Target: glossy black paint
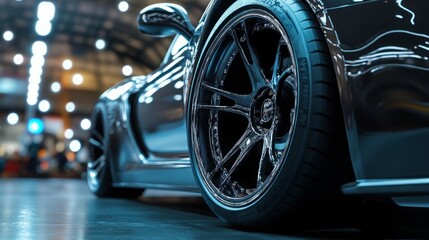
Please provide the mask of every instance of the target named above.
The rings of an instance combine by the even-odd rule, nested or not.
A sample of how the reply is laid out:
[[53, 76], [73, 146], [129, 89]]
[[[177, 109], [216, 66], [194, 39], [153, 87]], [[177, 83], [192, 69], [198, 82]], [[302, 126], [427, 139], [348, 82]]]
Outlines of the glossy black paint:
[[194, 28], [190, 21], [185, 9], [180, 6], [175, 4], [162, 3], [160, 4], [154, 4], [147, 7], [142, 10], [139, 14], [137, 18], [138, 26], [139, 30], [144, 33], [156, 37], [165, 37], [173, 35], [177, 33], [178, 34], [182, 35], [188, 39], [193, 35]]
[[[188, 53], [186, 39], [176, 36], [160, 67], [148, 76], [140, 76], [127, 79], [105, 92], [100, 98], [100, 102], [105, 108], [107, 123], [110, 130], [109, 139], [109, 155], [112, 162], [112, 175], [116, 186], [152, 187], [161, 188], [175, 188], [196, 191], [195, 183], [189, 167], [189, 161], [184, 124], [183, 109], [183, 73], [185, 57]], [[171, 178], [166, 178], [165, 175], [178, 177], [173, 182]]]
[[[325, 35], [335, 69], [341, 99], [351, 158], [357, 182], [346, 186], [344, 192], [351, 194], [377, 194], [373, 189], [377, 189], [381, 186], [391, 186], [384, 194], [392, 195], [401, 194], [420, 194], [429, 192], [429, 163], [426, 159], [429, 135], [429, 17], [426, 13], [429, 5], [426, 1], [406, 0], [306, 0], [307, 5], [313, 10]], [[114, 179], [118, 186], [143, 186], [148, 185], [162, 187], [180, 185], [193, 186], [187, 153], [186, 136], [183, 108], [186, 108], [187, 88], [191, 81], [192, 72], [198, 65], [199, 54], [211, 29], [225, 9], [235, 1], [216, 0], [211, 1], [184, 50], [175, 57], [170, 50], [161, 66], [150, 75], [129, 79], [105, 93], [100, 100], [105, 104], [111, 128], [111, 154], [115, 160]], [[174, 169], [175, 178], [171, 178], [167, 169]], [[416, 185], [421, 186], [410, 192], [406, 187]], [[111, 91], [121, 93], [114, 97], [107, 97]], [[184, 82], [183, 88], [174, 88], [180, 81]], [[150, 90], [152, 99], [148, 105], [146, 100]], [[178, 168], [185, 169], [180, 173], [176, 172]], [[268, 1], [275, 4], [276, 0]]]
[[356, 177], [360, 179], [425, 178], [429, 175], [429, 163], [426, 159], [426, 149], [429, 145], [425, 139], [429, 139], [429, 109], [428, 105], [429, 95], [429, 60], [429, 22], [425, 12], [429, 4], [423, 1], [391, 1], [368, 1], [364, 4], [333, 9], [325, 11], [331, 22], [330, 26], [325, 26], [326, 32], [333, 28], [337, 39], [328, 39], [338, 69], [337, 74], [341, 89], [342, 101]]

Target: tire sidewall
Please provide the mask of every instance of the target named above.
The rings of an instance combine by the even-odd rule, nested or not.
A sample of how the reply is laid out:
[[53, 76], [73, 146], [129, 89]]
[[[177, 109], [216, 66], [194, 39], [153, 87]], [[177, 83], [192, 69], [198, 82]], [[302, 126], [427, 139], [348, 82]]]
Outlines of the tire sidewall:
[[97, 195], [104, 195], [111, 187], [110, 161], [107, 152], [109, 144], [107, 115], [104, 107], [102, 103], [98, 103], [94, 108], [93, 114], [91, 118], [92, 126], [94, 128], [98, 127], [96, 125], [97, 117], [100, 117], [103, 124], [103, 140], [104, 144], [103, 148], [103, 152], [105, 159], [105, 165], [100, 172], [99, 182], [98, 186], [94, 185], [90, 182], [89, 176], [87, 176], [88, 187], [90, 191]]
[[[270, 185], [261, 196], [248, 204], [240, 207], [231, 207], [222, 203], [212, 196], [204, 183], [196, 161], [196, 153], [193, 147], [191, 128], [189, 121], [191, 117], [192, 106], [187, 108], [188, 130], [188, 138], [190, 149], [192, 170], [203, 197], [211, 209], [222, 219], [232, 224], [245, 225], [256, 221], [260, 221], [277, 207], [283, 198], [296, 175], [296, 171], [304, 154], [304, 148], [308, 131], [309, 111], [311, 107], [310, 97], [311, 95], [311, 72], [309, 68], [311, 61], [307, 48], [307, 37], [300, 26], [300, 21], [289, 4], [290, 1], [264, 0], [252, 0], [248, 1], [239, 1], [233, 4], [221, 17], [209, 35], [204, 46], [192, 79], [198, 79], [198, 74], [204, 71], [204, 64], [200, 64], [205, 57], [206, 53], [223, 26], [241, 12], [246, 10], [258, 8], [267, 11], [279, 21], [281, 25], [286, 31], [295, 56], [296, 72], [298, 80], [298, 88], [297, 106], [298, 112], [295, 126], [286, 158]], [[189, 98], [187, 103], [192, 104], [192, 99], [196, 88], [199, 84], [191, 81]]]

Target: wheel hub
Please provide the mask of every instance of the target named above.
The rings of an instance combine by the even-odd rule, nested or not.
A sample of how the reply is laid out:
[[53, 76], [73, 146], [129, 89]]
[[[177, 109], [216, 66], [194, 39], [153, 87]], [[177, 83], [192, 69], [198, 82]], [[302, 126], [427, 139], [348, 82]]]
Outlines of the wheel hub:
[[269, 88], [264, 88], [260, 94], [256, 95], [253, 106], [251, 116], [254, 129], [261, 133], [267, 132], [270, 128], [274, 119], [277, 107], [274, 98], [275, 92]]
[[274, 114], [274, 102], [271, 100], [273, 99], [265, 99], [262, 104], [261, 113], [261, 123], [266, 123], [270, 122], [273, 118]]

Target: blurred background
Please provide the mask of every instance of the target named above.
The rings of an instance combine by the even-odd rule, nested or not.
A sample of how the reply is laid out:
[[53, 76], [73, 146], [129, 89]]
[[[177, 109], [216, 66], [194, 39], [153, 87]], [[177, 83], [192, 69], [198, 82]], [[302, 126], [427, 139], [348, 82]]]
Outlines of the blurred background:
[[[157, 39], [141, 34], [137, 29], [136, 17], [140, 10], [148, 5], [161, 1], [145, 0], [59, 0], [55, 1], [19, 0], [0, 0], [0, 176], [4, 178], [39, 177], [80, 178], [86, 171], [88, 135], [91, 124], [90, 119], [93, 107], [99, 96], [106, 90], [127, 77], [147, 74], [157, 68], [165, 54], [172, 38]], [[167, 2], [179, 4], [187, 10], [193, 24], [196, 25], [209, 0], [172, 0]]]

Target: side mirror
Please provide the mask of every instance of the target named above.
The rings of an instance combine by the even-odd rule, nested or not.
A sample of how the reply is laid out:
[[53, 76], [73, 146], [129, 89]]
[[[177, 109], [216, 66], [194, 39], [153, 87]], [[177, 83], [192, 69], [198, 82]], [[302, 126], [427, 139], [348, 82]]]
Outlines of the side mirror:
[[138, 25], [138, 29], [142, 32], [149, 35], [156, 37], [165, 37], [173, 35], [177, 33], [183, 36], [188, 40], [192, 37], [195, 29], [191, 23], [187, 14], [186, 10], [182, 7], [178, 5], [169, 3], [159, 3], [150, 5], [141, 10], [139, 14], [137, 19]]

